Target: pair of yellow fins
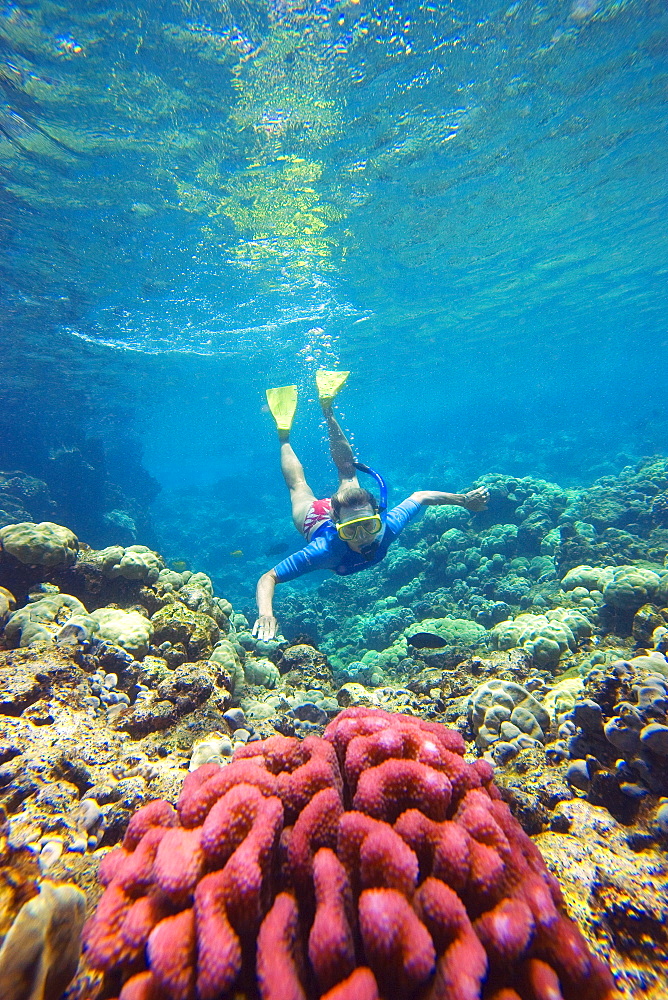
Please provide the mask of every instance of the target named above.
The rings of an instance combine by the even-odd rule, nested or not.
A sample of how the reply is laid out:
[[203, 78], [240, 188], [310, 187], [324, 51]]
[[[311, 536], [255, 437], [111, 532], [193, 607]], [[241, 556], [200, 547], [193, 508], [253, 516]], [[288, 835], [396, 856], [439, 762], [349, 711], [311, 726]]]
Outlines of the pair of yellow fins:
[[[266, 390], [267, 403], [279, 431], [290, 431], [296, 409], [298, 394], [296, 385], [281, 386]], [[331, 403], [345, 383], [350, 373], [349, 371], [332, 371], [323, 369], [316, 372], [316, 383], [320, 402], [324, 405]]]

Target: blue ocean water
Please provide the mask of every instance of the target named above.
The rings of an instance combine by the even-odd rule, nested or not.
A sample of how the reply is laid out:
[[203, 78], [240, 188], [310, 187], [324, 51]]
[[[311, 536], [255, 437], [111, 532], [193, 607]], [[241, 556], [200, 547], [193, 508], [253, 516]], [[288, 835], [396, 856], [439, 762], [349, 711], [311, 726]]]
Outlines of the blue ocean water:
[[0, 398], [0, 467], [42, 478], [65, 497], [82, 540], [108, 544], [79, 508], [96, 503], [100, 514], [133, 506], [138, 540], [217, 575], [234, 601], [249, 604], [256, 575], [282, 545], [297, 547], [263, 389], [295, 381], [302, 396], [292, 439], [317, 494], [325, 495], [334, 485], [312, 377], [319, 366], [352, 370], [338, 410], [360, 456], [387, 476], [395, 502], [415, 488], [464, 489], [487, 471], [540, 477], [580, 486], [668, 448], [663, 382], [666, 346], [668, 10], [659, 0], [489, 3], [253, 2], [60, 5], [10, 2], [0, 5]]

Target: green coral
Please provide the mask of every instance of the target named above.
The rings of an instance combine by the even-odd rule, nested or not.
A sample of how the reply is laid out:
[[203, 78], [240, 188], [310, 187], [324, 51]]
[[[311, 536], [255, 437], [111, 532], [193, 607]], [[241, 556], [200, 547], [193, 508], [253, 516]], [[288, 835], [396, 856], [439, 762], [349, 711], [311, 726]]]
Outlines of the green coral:
[[553, 722], [559, 723], [564, 715], [574, 707], [576, 701], [583, 696], [584, 686], [583, 680], [579, 677], [564, 677], [546, 695], [543, 700], [543, 706]]
[[101, 570], [104, 576], [112, 579], [120, 577], [130, 580], [137, 580], [146, 583], [156, 583], [164, 566], [164, 562], [159, 554], [143, 545], [132, 545], [127, 547], [119, 546], [110, 546], [95, 553], [91, 561]]
[[84, 605], [74, 596], [56, 593], [41, 598], [14, 612], [9, 618], [5, 626], [4, 633], [10, 645], [25, 647], [39, 641], [54, 641], [61, 627], [66, 624], [80, 625], [89, 637], [97, 631], [97, 623], [88, 614]]
[[567, 626], [578, 640], [589, 638], [593, 632], [593, 626], [587, 617], [575, 608], [565, 608], [559, 607], [546, 612], [546, 617], [551, 623], [560, 622]]
[[125, 611], [109, 607], [99, 609], [92, 612], [90, 617], [97, 622], [99, 637], [123, 648], [135, 658], [140, 659], [148, 652], [149, 645], [153, 632], [153, 627], [150, 621], [137, 611]]
[[654, 596], [654, 602], [661, 607], [666, 607], [668, 604], [668, 573], [666, 573], [662, 576]]
[[59, 883], [43, 880], [40, 884], [38, 894], [23, 904], [4, 939], [0, 952], [0, 992], [4, 1000], [55, 1000], [63, 994], [76, 973], [81, 951], [81, 938], [86, 912], [86, 897], [83, 891], [72, 883]]
[[12, 593], [4, 587], [0, 586], [0, 625], [14, 609], [16, 605], [16, 601]]
[[579, 588], [583, 588], [588, 591], [603, 591], [605, 587], [612, 579], [614, 575], [614, 567], [593, 567], [586, 564], [582, 564], [569, 570], [561, 581], [561, 588], [567, 592]]
[[245, 685], [245, 678], [244, 669], [238, 654], [233, 643], [226, 639], [221, 639], [216, 645], [209, 657], [210, 661], [219, 665], [227, 671], [231, 679], [231, 683], [232, 693], [238, 695], [243, 689]]
[[662, 580], [658, 573], [641, 567], [625, 565], [615, 569], [612, 578], [605, 586], [603, 593], [605, 603], [619, 610], [635, 612], [646, 603], [651, 602]]
[[[498, 624], [490, 631], [490, 640], [493, 649], [506, 650], [519, 646], [529, 652], [537, 665], [542, 667], [553, 668], [557, 666], [561, 655], [577, 649], [577, 640], [566, 619], [567, 615], [562, 608], [544, 615], [522, 614]], [[578, 618], [572, 620], [580, 629], [584, 627]]]
[[458, 619], [445, 616], [444, 618], [427, 619], [410, 626], [405, 630], [403, 634], [408, 642], [414, 637], [421, 634], [442, 640], [446, 646], [474, 646], [482, 642], [486, 642], [487, 636], [487, 630], [482, 626], [468, 619]]
[[259, 685], [268, 688], [275, 688], [279, 682], [280, 676], [278, 668], [268, 659], [252, 659], [245, 662], [244, 669], [245, 679], [248, 684]]
[[79, 547], [78, 538], [69, 528], [47, 521], [38, 523], [28, 522], [7, 525], [0, 530], [0, 543], [4, 551], [18, 559], [21, 563], [32, 566], [55, 567], [63, 567], [70, 566], [76, 561]]

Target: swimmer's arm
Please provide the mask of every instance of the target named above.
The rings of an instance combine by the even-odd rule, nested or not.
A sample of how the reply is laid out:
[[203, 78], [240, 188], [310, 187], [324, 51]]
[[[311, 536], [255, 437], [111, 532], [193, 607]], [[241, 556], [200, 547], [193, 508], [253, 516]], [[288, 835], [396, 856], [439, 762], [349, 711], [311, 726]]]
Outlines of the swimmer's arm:
[[256, 589], [256, 598], [258, 609], [258, 618], [253, 627], [252, 634], [262, 641], [268, 641], [275, 636], [278, 624], [273, 612], [273, 598], [276, 584], [279, 582], [275, 572], [271, 569], [259, 578]]
[[472, 512], [485, 511], [489, 496], [489, 492], [484, 486], [463, 494], [453, 494], [437, 491], [421, 491], [415, 492], [408, 498], [423, 506], [436, 505], [447, 505], [460, 506]]

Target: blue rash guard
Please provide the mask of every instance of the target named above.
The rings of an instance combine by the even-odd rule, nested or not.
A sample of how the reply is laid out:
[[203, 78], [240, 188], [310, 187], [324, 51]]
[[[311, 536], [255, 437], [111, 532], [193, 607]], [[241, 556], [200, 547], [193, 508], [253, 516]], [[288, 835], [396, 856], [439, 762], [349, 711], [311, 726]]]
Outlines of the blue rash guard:
[[309, 572], [320, 569], [329, 569], [340, 575], [349, 575], [366, 569], [382, 560], [387, 552], [389, 546], [409, 522], [422, 509], [422, 505], [409, 498], [387, 513], [383, 531], [377, 538], [373, 552], [369, 558], [352, 550], [338, 535], [332, 520], [324, 522], [307, 545], [300, 550], [286, 558], [273, 568], [278, 582], [287, 582]]

